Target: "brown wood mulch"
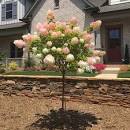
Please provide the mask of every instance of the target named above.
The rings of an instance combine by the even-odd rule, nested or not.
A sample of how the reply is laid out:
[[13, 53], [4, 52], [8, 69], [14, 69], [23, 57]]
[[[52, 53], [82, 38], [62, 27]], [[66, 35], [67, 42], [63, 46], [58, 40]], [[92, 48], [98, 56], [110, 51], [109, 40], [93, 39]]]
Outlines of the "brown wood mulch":
[[[57, 117], [59, 116], [59, 112], [57, 111], [52, 111], [51, 115], [49, 112], [52, 109], [58, 110], [61, 104], [59, 100], [46, 99], [30, 98], [23, 96], [4, 96], [0, 95], [0, 130], [52, 130], [62, 130], [60, 123], [64, 123], [62, 122], [58, 123], [56, 122], [61, 121], [61, 117]], [[72, 110], [74, 111], [67, 111], [67, 120], [65, 120], [64, 125], [67, 127], [66, 130], [119, 130], [130, 130], [130, 108], [128, 108], [117, 106], [102, 105], [85, 103], [77, 102], [73, 102], [69, 101], [71, 102], [67, 102], [67, 109]], [[45, 115], [43, 116], [37, 116], [39, 115]]]

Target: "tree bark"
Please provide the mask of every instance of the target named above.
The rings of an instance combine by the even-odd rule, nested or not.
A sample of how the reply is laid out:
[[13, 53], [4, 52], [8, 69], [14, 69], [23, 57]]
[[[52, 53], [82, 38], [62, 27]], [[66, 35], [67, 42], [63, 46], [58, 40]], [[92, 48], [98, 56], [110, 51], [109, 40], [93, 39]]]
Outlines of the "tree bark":
[[64, 96], [65, 92], [65, 69], [63, 69], [62, 74], [62, 109], [65, 110], [65, 100]]

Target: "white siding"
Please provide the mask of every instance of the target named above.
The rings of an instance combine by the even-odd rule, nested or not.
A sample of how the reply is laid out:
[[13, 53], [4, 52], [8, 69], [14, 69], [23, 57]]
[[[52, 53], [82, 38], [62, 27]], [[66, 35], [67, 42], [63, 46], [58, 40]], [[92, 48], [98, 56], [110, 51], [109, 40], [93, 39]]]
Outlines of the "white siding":
[[[0, 2], [0, 25], [10, 24], [20, 22], [19, 19], [23, 18], [23, 17], [25, 14], [25, 0], [2, 0]], [[2, 5], [3, 4], [5, 4], [7, 2], [16, 2], [17, 1], [17, 19], [14, 19], [3, 21], [1, 19]]]
[[130, 2], [130, 0], [109, 0], [109, 4], [111, 5], [123, 3]]

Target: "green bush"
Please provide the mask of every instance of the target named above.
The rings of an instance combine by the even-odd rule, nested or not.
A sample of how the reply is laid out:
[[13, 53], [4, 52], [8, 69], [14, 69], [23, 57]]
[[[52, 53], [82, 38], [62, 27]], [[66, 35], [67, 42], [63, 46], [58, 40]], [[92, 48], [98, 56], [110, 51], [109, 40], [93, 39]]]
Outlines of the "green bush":
[[4, 64], [0, 64], [0, 74], [5, 73], [6, 69], [5, 71], [5, 67]]
[[130, 56], [129, 58], [129, 49], [127, 44], [126, 43], [125, 50], [125, 54], [123, 63], [125, 64], [129, 64], [130, 61], [129, 60]]
[[9, 63], [8, 67], [10, 71], [14, 71], [17, 70], [18, 66], [16, 62], [13, 61]]
[[6, 73], [4, 72], [7, 71], [3, 68], [0, 68], [0, 74]]
[[35, 65], [35, 60], [34, 62], [33, 58], [29, 58], [31, 59], [26, 59], [24, 63], [24, 67], [26, 68], [30, 67], [34, 67]]

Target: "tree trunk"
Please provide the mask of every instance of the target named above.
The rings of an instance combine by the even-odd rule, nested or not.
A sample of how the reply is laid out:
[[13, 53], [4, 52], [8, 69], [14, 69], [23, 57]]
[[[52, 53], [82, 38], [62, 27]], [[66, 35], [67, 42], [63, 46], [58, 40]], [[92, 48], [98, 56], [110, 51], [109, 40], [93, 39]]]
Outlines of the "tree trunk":
[[65, 100], [64, 96], [65, 90], [65, 69], [63, 67], [62, 76], [62, 110], [65, 110]]
[[31, 63], [30, 51], [28, 49], [28, 64], [29, 62], [28, 67], [31, 67], [30, 61]]

